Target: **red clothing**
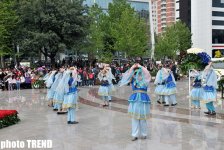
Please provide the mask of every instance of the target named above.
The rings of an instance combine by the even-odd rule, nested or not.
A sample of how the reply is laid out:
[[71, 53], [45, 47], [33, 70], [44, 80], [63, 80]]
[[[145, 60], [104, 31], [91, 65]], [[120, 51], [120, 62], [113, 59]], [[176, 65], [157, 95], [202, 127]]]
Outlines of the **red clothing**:
[[94, 78], [94, 74], [92, 73], [89, 74], [89, 79], [93, 79]]

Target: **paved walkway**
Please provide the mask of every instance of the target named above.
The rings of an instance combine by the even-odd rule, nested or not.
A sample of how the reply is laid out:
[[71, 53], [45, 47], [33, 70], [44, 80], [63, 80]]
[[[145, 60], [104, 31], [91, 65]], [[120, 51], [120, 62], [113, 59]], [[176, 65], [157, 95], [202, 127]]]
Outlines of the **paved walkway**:
[[53, 149], [58, 150], [142, 150], [201, 150], [224, 150], [224, 115], [222, 112], [222, 108], [223, 104], [218, 106], [219, 112], [217, 116], [213, 117], [208, 117], [203, 114], [203, 107], [201, 111], [197, 111], [188, 109], [189, 103], [187, 97], [187, 82], [181, 81], [183, 82], [178, 82], [179, 91], [178, 98], [178, 105], [175, 107], [171, 107], [165, 108], [159, 105], [155, 101], [155, 96], [153, 93], [154, 87], [152, 86], [149, 92], [152, 100], [151, 112], [151, 116], [148, 122], [148, 131], [149, 137], [145, 140], [139, 140], [132, 143], [130, 134], [131, 128], [131, 120], [127, 114], [127, 99], [131, 92], [131, 88], [127, 86], [119, 89], [113, 94], [113, 100], [110, 107], [104, 108], [101, 106], [102, 100], [97, 94], [98, 87], [90, 87], [80, 88], [79, 95], [79, 109], [77, 112], [77, 119], [80, 123], [76, 125], [66, 125], [66, 115], [62, 115], [58, 116], [52, 109], [47, 106], [46, 94], [46, 90], [25, 90], [9, 92], [8, 91], [0, 93], [0, 109], [14, 109], [18, 110], [21, 121], [17, 124], [0, 130], [0, 140], [16, 140], [39, 139], [49, 139], [53, 141]]

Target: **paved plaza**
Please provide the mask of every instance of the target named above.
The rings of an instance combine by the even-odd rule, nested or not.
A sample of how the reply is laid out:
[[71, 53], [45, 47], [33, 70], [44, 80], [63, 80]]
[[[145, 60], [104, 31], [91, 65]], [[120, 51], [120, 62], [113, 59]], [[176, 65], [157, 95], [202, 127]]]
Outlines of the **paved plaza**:
[[131, 141], [131, 118], [127, 115], [128, 97], [131, 93], [131, 87], [127, 86], [118, 89], [113, 93], [112, 102], [109, 108], [105, 108], [101, 107], [102, 102], [101, 98], [97, 95], [98, 86], [92, 87], [85, 87], [79, 88], [79, 108], [77, 111], [77, 119], [80, 123], [76, 125], [67, 125], [66, 115], [57, 115], [51, 108], [47, 106], [46, 93], [45, 89], [36, 90], [6, 91], [0, 92], [0, 109], [15, 109], [19, 112], [19, 116], [21, 120], [18, 124], [4, 128], [0, 130], [0, 141], [5, 140], [21, 140], [40, 139], [53, 141], [53, 149], [58, 150], [208, 150], [224, 150], [224, 114], [222, 109], [224, 105], [223, 103], [216, 104], [218, 115], [210, 117], [205, 116], [203, 112], [205, 110], [204, 105], [201, 110], [193, 110], [189, 109], [188, 90], [188, 84], [187, 80], [177, 82], [178, 92], [177, 98], [178, 104], [176, 107], [164, 107], [156, 103], [156, 97], [153, 93], [154, 87], [152, 84], [149, 92], [152, 102], [151, 109], [151, 116], [148, 122], [148, 138], [145, 140], [140, 139], [134, 142]]

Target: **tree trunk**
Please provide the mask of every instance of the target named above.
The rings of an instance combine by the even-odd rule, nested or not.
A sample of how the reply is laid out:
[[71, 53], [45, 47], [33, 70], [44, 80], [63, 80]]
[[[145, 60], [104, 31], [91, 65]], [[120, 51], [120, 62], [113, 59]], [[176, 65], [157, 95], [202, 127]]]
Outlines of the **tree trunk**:
[[52, 68], [55, 68], [56, 67], [55, 56], [51, 56], [50, 58], [51, 60], [51, 64]]
[[47, 64], [47, 60], [48, 56], [46, 55], [44, 55], [45, 59], [45, 64]]
[[5, 66], [4, 60], [4, 56], [1, 55], [1, 67], [4, 68]]

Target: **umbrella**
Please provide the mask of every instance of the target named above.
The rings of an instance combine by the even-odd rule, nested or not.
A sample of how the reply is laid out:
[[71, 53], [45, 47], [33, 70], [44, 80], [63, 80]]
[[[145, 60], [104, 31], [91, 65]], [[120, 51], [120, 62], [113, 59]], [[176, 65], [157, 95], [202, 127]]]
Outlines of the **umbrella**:
[[187, 50], [187, 53], [190, 53], [197, 54], [202, 52], [206, 52], [202, 49], [198, 48], [191, 48]]

